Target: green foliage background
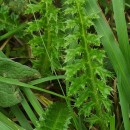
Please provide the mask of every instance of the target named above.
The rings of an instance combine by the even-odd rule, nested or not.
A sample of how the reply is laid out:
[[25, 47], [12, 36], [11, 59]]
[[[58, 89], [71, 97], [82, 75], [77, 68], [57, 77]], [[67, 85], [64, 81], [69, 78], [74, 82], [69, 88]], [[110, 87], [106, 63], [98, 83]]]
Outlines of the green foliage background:
[[[99, 0], [98, 2], [94, 0], [88, 1], [90, 0], [53, 0], [1, 0], [0, 3], [0, 42], [0, 113], [0, 119], [1, 129], [14, 129], [40, 130], [44, 129], [49, 130], [88, 130], [119, 130], [117, 129], [127, 130], [130, 128], [129, 117], [129, 82], [130, 84], [129, 75], [129, 45], [128, 32], [129, 14], [128, 14], [130, 5], [129, 1], [119, 0], [119, 4], [115, 0], [109, 1]], [[126, 22], [125, 19], [124, 10], [126, 14]], [[12, 120], [16, 117], [16, 122]], [[122, 34], [122, 29], [125, 32]], [[35, 91], [30, 90], [35, 88]], [[114, 81], [116, 84], [112, 85]], [[115, 90], [117, 86], [118, 91]]]

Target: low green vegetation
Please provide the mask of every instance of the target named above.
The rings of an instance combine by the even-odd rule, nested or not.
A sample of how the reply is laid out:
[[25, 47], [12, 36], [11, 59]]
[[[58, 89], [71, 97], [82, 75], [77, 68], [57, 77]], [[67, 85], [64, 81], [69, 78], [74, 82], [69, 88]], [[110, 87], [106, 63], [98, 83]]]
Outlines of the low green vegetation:
[[129, 130], [130, 128], [129, 114], [130, 96], [130, 68], [129, 70], [130, 63], [129, 59], [130, 55], [129, 36], [130, 32], [129, 28], [130, 18], [129, 14], [130, 10], [130, 4], [129, 0], [115, 0], [109, 1], [101, 0], [97, 1], [93, 0], [24, 0], [0, 0], [0, 84], [0, 129], [3, 130], [83, 130]]

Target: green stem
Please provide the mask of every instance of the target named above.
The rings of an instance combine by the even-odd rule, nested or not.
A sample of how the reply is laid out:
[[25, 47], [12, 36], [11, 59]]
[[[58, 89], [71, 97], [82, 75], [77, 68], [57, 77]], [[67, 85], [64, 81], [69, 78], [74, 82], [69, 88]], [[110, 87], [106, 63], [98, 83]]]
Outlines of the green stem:
[[1, 36], [0, 37], [0, 41], [5, 39], [15, 34], [21, 30], [26, 27], [26, 25], [28, 24], [24, 23], [20, 25], [16, 28], [11, 31], [10, 31], [7, 33]]

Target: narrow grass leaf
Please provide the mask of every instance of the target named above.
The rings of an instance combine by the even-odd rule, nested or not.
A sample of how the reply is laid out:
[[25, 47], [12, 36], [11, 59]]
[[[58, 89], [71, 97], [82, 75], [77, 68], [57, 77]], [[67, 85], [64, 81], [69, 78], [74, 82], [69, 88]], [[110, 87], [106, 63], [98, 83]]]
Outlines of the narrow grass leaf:
[[116, 25], [116, 29], [118, 37], [119, 45], [121, 50], [123, 54], [126, 59], [128, 66], [130, 66], [130, 59], [129, 61], [130, 54], [130, 50], [129, 41], [127, 29], [125, 17], [124, 8], [123, 0], [118, 0], [118, 1], [116, 0], [112, 0], [112, 2], [114, 13], [114, 17]]
[[22, 88], [23, 91], [31, 104], [36, 112], [37, 112], [38, 115], [41, 116], [43, 115], [44, 111], [42, 107], [38, 101], [37, 98], [32, 91], [28, 88]]
[[60, 75], [56, 76], [51, 76], [47, 77], [34, 80], [30, 82], [29, 83], [29, 84], [34, 85], [35, 85], [45, 82], [54, 80], [65, 79], [65, 76], [63, 75]]
[[[11, 130], [26, 130], [16, 124], [8, 118], [3, 114], [0, 112], [0, 122], [1, 122], [9, 126], [10, 129], [11, 127]], [[6, 130], [6, 129], [5, 128], [5, 130]]]
[[119, 94], [120, 102], [122, 113], [123, 119], [125, 130], [129, 130], [130, 126], [129, 115], [129, 105], [128, 101], [127, 101], [122, 89], [124, 85], [121, 79], [121, 75], [119, 73], [118, 78], [118, 90]]
[[36, 122], [38, 121], [34, 113], [28, 103], [24, 97], [23, 100], [21, 103], [28, 116], [34, 125], [35, 126], [37, 126], [37, 123]]
[[3, 122], [0, 121], [0, 130], [14, 130], [8, 126], [8, 125], [3, 123]]
[[110, 130], [115, 130], [115, 116], [112, 116], [110, 119]]
[[69, 99], [67, 97], [56, 93], [48, 90], [37, 87], [32, 85], [21, 82], [15, 79], [6, 78], [1, 76], [0, 77], [0, 81], [5, 83], [12, 84], [23, 87], [27, 88], [31, 88], [32, 89], [41, 91], [46, 93], [51, 94], [58, 97], [65, 99]]
[[0, 41], [5, 39], [11, 36], [12, 36], [18, 32], [22, 29], [26, 27], [26, 23], [22, 23], [24, 24], [18, 25], [20, 26], [16, 28], [11, 31], [10, 31], [7, 33], [1, 36], [0, 37]]
[[103, 14], [100, 8], [95, 0], [90, 0], [92, 1], [87, 1], [86, 7], [86, 12], [89, 14], [96, 14], [100, 17], [94, 21], [94, 23], [97, 33], [101, 36], [102, 36], [101, 40], [107, 53], [112, 64], [117, 74], [118, 72], [120, 73], [122, 77], [122, 81], [124, 82], [123, 91], [124, 92], [126, 97], [127, 97], [128, 102], [130, 103], [130, 76], [126, 63], [126, 61], [119, 47], [115, 38], [111, 29], [110, 28], [110, 27], [107, 22], [104, 15]]
[[28, 130], [33, 130], [33, 129], [29, 122], [21, 110], [16, 104], [15, 106], [11, 107], [11, 110], [20, 124], [22, 127]]

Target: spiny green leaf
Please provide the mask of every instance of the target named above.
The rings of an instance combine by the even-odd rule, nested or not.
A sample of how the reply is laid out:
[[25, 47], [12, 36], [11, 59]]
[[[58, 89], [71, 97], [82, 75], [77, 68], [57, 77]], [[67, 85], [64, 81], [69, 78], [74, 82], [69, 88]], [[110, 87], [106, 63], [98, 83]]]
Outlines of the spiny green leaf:
[[63, 103], [57, 102], [59, 103], [55, 103], [49, 107], [45, 116], [45, 120], [38, 122], [40, 123], [39, 125], [39, 129], [37, 126], [36, 130], [44, 130], [42, 129], [49, 130], [67, 130], [68, 128], [69, 122], [70, 124], [70, 120], [71, 116], [70, 118], [70, 113], [68, 108], [66, 104], [64, 103]]

